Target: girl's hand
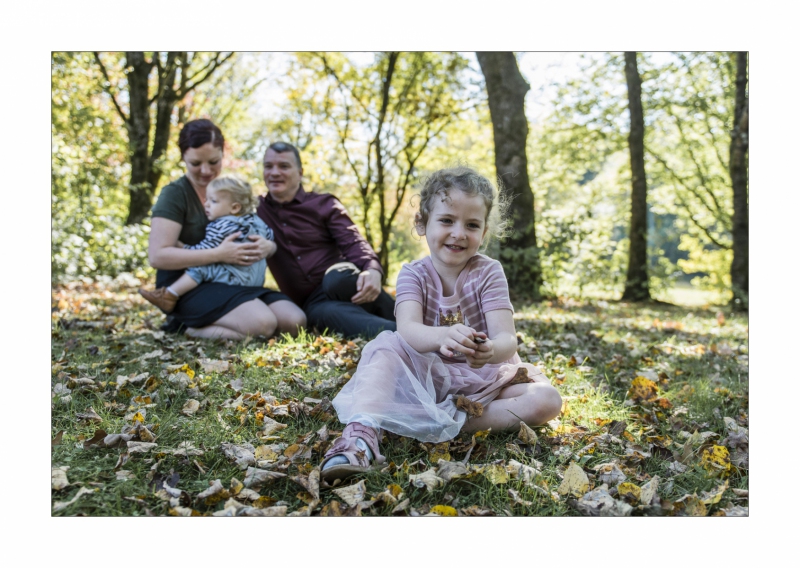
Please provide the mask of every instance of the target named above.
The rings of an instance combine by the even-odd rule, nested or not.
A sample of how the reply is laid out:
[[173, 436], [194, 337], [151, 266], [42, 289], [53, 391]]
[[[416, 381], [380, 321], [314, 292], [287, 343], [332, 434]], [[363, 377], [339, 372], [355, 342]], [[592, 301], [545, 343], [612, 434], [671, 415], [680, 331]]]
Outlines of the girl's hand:
[[477, 344], [471, 338], [482, 335], [473, 329], [462, 324], [457, 324], [445, 329], [446, 333], [439, 350], [444, 355], [450, 357], [454, 357], [460, 354], [471, 356], [476, 353]]
[[488, 339], [485, 333], [480, 332], [475, 334], [473, 341], [477, 346], [474, 355], [465, 354], [468, 364], [473, 368], [480, 368], [487, 364], [494, 355], [494, 345], [492, 341]]

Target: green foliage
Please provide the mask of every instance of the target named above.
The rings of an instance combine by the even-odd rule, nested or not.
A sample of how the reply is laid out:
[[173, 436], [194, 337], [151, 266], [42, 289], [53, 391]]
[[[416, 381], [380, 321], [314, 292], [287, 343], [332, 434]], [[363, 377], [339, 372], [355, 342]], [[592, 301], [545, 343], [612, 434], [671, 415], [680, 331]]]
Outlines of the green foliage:
[[123, 272], [137, 272], [147, 267], [146, 246], [148, 227], [124, 227], [128, 198], [124, 181], [129, 174], [123, 123], [98, 85], [103, 79], [88, 53], [53, 52], [52, 61], [52, 152], [51, 156], [52, 182], [51, 268], [53, 280], [58, 281], [101, 274], [115, 276]]
[[[657, 295], [678, 280], [692, 278], [695, 285], [729, 295], [730, 283], [730, 222], [732, 199], [726, 159], [733, 108], [735, 64], [728, 54], [695, 53], [644, 55], [642, 69], [649, 217], [648, 257], [651, 289]], [[537, 200], [537, 231], [543, 247], [542, 266], [547, 294], [564, 294], [617, 296], [622, 290], [627, 262], [627, 237], [630, 209], [630, 164], [625, 134], [628, 130], [626, 91], [621, 56], [616, 54], [585, 56], [581, 75], [559, 86], [555, 109], [529, 137], [529, 155], [533, 170], [532, 178]]]

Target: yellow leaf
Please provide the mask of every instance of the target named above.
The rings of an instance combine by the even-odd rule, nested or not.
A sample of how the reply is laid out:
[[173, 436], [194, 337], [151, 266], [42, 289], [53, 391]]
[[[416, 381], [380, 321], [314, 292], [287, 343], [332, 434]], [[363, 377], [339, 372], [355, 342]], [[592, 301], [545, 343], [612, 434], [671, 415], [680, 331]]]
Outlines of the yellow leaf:
[[429, 452], [429, 459], [431, 463], [436, 464], [441, 459], [446, 461], [450, 461], [451, 457], [449, 453], [449, 440], [435, 445]]
[[719, 502], [723, 494], [728, 487], [728, 483], [727, 481], [710, 492], [702, 492], [699, 498], [701, 502], [705, 505], [710, 505], [715, 504]]
[[180, 369], [180, 370], [188, 375], [190, 379], [194, 378], [195, 374], [193, 370], [187, 365], [189, 364], [184, 364]]
[[641, 488], [635, 484], [630, 482], [622, 482], [617, 486], [618, 492], [621, 497], [625, 497], [633, 500], [638, 501], [641, 499]]
[[458, 516], [456, 509], [452, 507], [444, 505], [437, 505], [431, 508], [430, 513], [432, 513], [441, 516], [448, 516], [446, 517], [454, 516]]
[[145, 418], [141, 412], [137, 412], [132, 416], [132, 421], [134, 424], [139, 423], [144, 423], [145, 419]]
[[731, 469], [731, 461], [729, 452], [727, 447], [715, 445], [710, 448], [704, 449], [701, 454], [701, 464], [708, 472], [714, 475], [720, 475], [725, 476], [729, 474]]
[[558, 493], [562, 495], [572, 494], [578, 498], [588, 491], [590, 484], [588, 477], [581, 467], [572, 461], [569, 466], [565, 471], [563, 480], [558, 489]]
[[490, 464], [485, 466], [482, 472], [485, 477], [494, 485], [507, 483], [509, 478], [508, 473], [503, 465], [497, 464]]
[[658, 387], [656, 383], [642, 376], [637, 376], [634, 379], [628, 392], [628, 397], [635, 402], [647, 402], [655, 400], [658, 396]]

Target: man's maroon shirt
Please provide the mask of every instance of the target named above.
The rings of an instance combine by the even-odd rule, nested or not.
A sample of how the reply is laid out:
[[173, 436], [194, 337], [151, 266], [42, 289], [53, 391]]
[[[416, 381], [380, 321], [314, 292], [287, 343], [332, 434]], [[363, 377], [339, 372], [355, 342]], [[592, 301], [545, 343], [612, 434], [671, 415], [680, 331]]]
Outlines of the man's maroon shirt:
[[361, 235], [340, 201], [332, 195], [306, 192], [301, 185], [293, 200], [282, 204], [269, 195], [259, 197], [258, 216], [273, 230], [277, 252], [267, 260], [269, 268], [282, 292], [288, 295], [297, 305], [301, 307], [314, 290], [320, 286], [327, 269], [338, 262], [349, 261], [362, 270], [370, 269], [383, 273], [378, 257], [368, 243]]

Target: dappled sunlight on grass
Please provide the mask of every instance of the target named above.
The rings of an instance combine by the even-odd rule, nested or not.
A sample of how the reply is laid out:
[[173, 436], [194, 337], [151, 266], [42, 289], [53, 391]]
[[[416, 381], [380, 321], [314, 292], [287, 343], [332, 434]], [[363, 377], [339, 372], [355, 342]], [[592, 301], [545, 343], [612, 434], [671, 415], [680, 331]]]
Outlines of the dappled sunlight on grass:
[[353, 373], [365, 342], [304, 333], [299, 338], [255, 339], [239, 342], [192, 340], [158, 330], [164, 317], [138, 296], [131, 282], [54, 289], [52, 299], [52, 464], [54, 469], [53, 510], [56, 515], [550, 515], [746, 515], [748, 500], [748, 318], [723, 309], [562, 299], [518, 308], [515, 315], [521, 359], [541, 367], [565, 400], [559, 418], [534, 430], [535, 440], [523, 432], [465, 434], [444, 445], [425, 444], [385, 432], [382, 448], [387, 463], [332, 490], [319, 486], [318, 469], [321, 457], [342, 428], [329, 402]]

